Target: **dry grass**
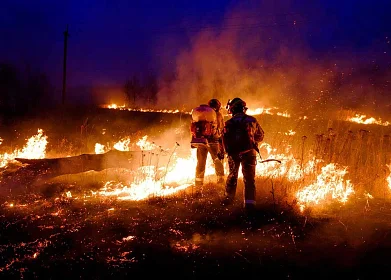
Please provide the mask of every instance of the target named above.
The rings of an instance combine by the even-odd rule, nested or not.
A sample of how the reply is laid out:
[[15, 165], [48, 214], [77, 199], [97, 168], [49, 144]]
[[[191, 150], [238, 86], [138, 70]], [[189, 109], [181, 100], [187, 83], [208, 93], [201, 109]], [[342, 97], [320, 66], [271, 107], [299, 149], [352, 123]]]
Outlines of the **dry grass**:
[[[137, 276], [150, 277], [158, 270], [160, 276], [175, 278], [235, 277], [269, 275], [275, 278], [331, 277], [360, 278], [378, 278], [376, 273], [387, 273], [391, 242], [391, 207], [386, 179], [389, 173], [390, 145], [387, 127], [366, 126], [334, 121], [298, 121], [272, 116], [263, 116], [260, 121], [266, 132], [265, 141], [282, 152], [289, 148], [297, 160], [304, 163], [315, 157], [323, 160], [323, 165], [332, 162], [348, 167], [348, 177], [354, 185], [356, 192], [346, 204], [331, 202], [317, 208], [307, 208], [302, 214], [298, 209], [295, 195], [305, 182], [314, 180], [314, 173], [300, 181], [292, 182], [283, 177], [258, 177], [256, 181], [258, 206], [254, 215], [248, 216], [242, 209], [243, 183], [240, 178], [235, 203], [227, 208], [220, 205], [224, 190], [213, 182], [206, 184], [202, 196], [196, 195], [194, 187], [172, 196], [151, 198], [141, 201], [122, 201], [97, 197], [74, 199], [62, 196], [67, 190], [79, 196], [97, 190], [108, 180], [125, 181], [129, 179], [129, 170], [117, 169], [61, 176], [36, 186], [27, 193], [2, 196], [0, 211], [0, 253], [0, 276], [33, 278], [37, 276], [49, 275], [53, 278], [79, 277], [93, 279], [133, 277]], [[81, 147], [87, 147], [84, 153], [88, 152], [90, 143], [105, 141], [112, 143], [124, 135], [131, 135], [136, 138], [144, 133], [153, 136], [163, 132], [147, 126], [130, 128], [137, 118], [145, 118], [146, 114], [121, 114], [121, 120], [113, 121], [114, 125], [91, 122], [89, 131], [81, 141], [80, 132], [56, 134], [54, 125], [48, 132], [51, 136], [50, 150], [56, 155], [79, 154]], [[150, 116], [161, 120], [166, 116], [171, 120], [162, 123], [165, 130], [178, 127], [187, 133], [186, 121], [178, 122], [175, 115]], [[82, 116], [69, 126], [77, 128], [87, 117]], [[290, 129], [297, 132], [293, 135], [282, 134]], [[184, 137], [180, 147], [186, 149], [187, 141]], [[367, 192], [373, 195], [374, 199], [363, 196]], [[100, 134], [104, 126], [108, 134]]]

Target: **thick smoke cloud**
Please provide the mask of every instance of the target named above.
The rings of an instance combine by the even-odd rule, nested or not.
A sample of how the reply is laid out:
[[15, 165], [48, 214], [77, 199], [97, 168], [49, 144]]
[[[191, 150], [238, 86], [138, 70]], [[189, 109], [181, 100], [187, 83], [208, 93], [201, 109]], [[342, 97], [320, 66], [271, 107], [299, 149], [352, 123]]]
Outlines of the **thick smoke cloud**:
[[[348, 44], [336, 48], [319, 45], [310, 45], [313, 36], [329, 36], [338, 23], [337, 19], [328, 16], [324, 7], [316, 7], [317, 4], [308, 3], [306, 8], [298, 7], [288, 1], [281, 1], [276, 5], [249, 1], [228, 11], [224, 20], [220, 27], [202, 28], [197, 34], [192, 34], [188, 48], [182, 50], [176, 59], [175, 75], [171, 82], [161, 81], [158, 96], [159, 107], [190, 109], [213, 98], [219, 98], [223, 104], [230, 98], [239, 97], [244, 99], [250, 108], [267, 107], [276, 106], [298, 114], [321, 113], [325, 111], [351, 107], [355, 109], [367, 110], [376, 108], [376, 100], [381, 97], [385, 79], [374, 85], [370, 78], [362, 79], [357, 73], [368, 67], [363, 57], [349, 48]], [[327, 18], [331, 21], [323, 27], [314, 27], [314, 20], [322, 21]], [[369, 49], [367, 55], [368, 60], [372, 57]], [[390, 76], [386, 72], [383, 77]], [[312, 11], [311, 15], [305, 11]], [[319, 12], [314, 14], [314, 10]]]

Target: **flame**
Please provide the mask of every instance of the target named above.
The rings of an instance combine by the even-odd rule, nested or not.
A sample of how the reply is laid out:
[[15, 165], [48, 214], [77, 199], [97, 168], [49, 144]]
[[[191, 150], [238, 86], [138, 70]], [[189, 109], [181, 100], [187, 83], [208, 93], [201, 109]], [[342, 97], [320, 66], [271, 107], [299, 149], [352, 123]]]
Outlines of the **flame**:
[[152, 150], [158, 147], [153, 143], [149, 143], [151, 142], [147, 141], [148, 136], [146, 135], [144, 136], [140, 139], [138, 141], [136, 144], [141, 150]]
[[[386, 179], [386, 180], [388, 184], [389, 189], [391, 190], [391, 172], [390, 173]], [[389, 169], [391, 171], [391, 165], [387, 165], [387, 166]]]
[[280, 112], [275, 113], [279, 116], [286, 117], [286, 118], [290, 118], [290, 114], [287, 112], [281, 112], [283, 113]]
[[270, 111], [274, 109], [275, 108], [257, 108], [253, 110], [251, 109], [249, 109], [245, 112], [250, 115], [255, 115], [268, 114], [272, 115], [274, 114]]
[[[138, 168], [136, 177], [133, 181], [126, 184], [119, 182], [110, 181], [105, 183], [104, 187], [93, 195], [97, 195], [107, 197], [116, 197], [120, 200], [141, 200], [152, 197], [159, 196], [167, 196], [186, 189], [192, 185], [193, 185], [195, 166], [196, 166], [196, 150], [192, 148], [190, 157], [185, 158], [179, 157], [177, 153], [173, 153], [171, 161], [173, 162], [166, 167], [161, 167], [158, 169], [154, 166], [143, 166]], [[214, 167], [211, 159], [208, 157], [207, 162], [205, 175], [208, 176], [214, 174]], [[138, 141], [146, 140], [143, 138]]]
[[132, 235], [125, 237], [122, 238], [123, 241], [130, 241], [134, 239], [136, 237], [134, 236], [130, 236]]
[[101, 154], [106, 152], [105, 146], [99, 143], [96, 143], [95, 146], [95, 153], [97, 154]]
[[0, 168], [7, 166], [8, 164], [16, 158], [40, 159], [45, 158], [46, 153], [47, 136], [43, 134], [43, 129], [38, 129], [37, 135], [30, 137], [27, 141], [26, 145], [20, 150], [16, 149], [13, 153], [5, 153], [0, 155]]
[[118, 105], [113, 103], [114, 104], [111, 104], [107, 105], [107, 108], [112, 109], [116, 109], [125, 108], [125, 104], [121, 106]]
[[285, 132], [285, 136], [286, 135], [292, 136], [296, 134], [296, 132], [292, 130], [288, 130], [288, 132]]
[[[184, 190], [193, 184], [194, 178], [194, 174], [197, 161], [196, 156], [196, 149], [190, 149], [190, 155], [186, 157], [180, 157], [174, 149], [169, 160], [165, 166], [159, 168], [153, 165], [142, 166], [137, 169], [135, 173], [135, 178], [131, 181], [127, 183], [110, 181], [106, 182], [102, 188], [96, 192], [92, 192], [92, 196], [114, 197], [120, 200], [141, 200], [156, 196], [164, 196], [171, 195], [177, 192]], [[150, 151], [161, 147], [148, 140], [148, 136], [146, 135], [136, 141], [135, 146], [142, 151]], [[129, 151], [132, 145], [129, 138], [124, 138], [114, 144], [114, 148], [125, 151]], [[205, 177], [215, 174], [213, 162], [209, 156], [206, 163]], [[109, 149], [103, 145], [99, 144], [99, 150], [104, 151]], [[74, 197], [70, 192], [66, 192], [66, 198]], [[179, 147], [176, 144], [175, 148]]]
[[301, 210], [302, 212], [306, 206], [311, 205], [317, 205], [321, 202], [327, 201], [331, 199], [339, 201], [345, 203], [350, 195], [355, 192], [354, 191], [353, 187], [349, 180], [344, 180], [343, 178], [347, 172], [347, 168], [339, 168], [335, 164], [331, 163], [322, 168], [321, 173], [317, 177], [316, 181], [312, 184], [297, 192], [296, 196]]
[[274, 178], [287, 178], [289, 181], [294, 182], [302, 179], [305, 175], [310, 174], [314, 171], [315, 165], [322, 160], [313, 158], [304, 163], [294, 157], [293, 153], [291, 153], [289, 145], [283, 153], [278, 153], [276, 148], [271, 147], [268, 143], [262, 143], [260, 146], [260, 150], [262, 154], [266, 154], [266, 159], [277, 159], [281, 161], [281, 163], [274, 162], [270, 162], [262, 164], [257, 164], [256, 169], [257, 175]]
[[387, 121], [383, 122], [380, 118], [378, 119], [373, 118], [375, 117], [368, 117], [368, 119], [366, 115], [355, 114], [355, 117], [349, 117], [348, 116], [347, 121], [354, 122], [362, 124], [375, 124], [385, 126], [389, 126], [390, 124], [391, 123]]
[[368, 199], [373, 199], [374, 197], [370, 194], [367, 192], [363, 195]]
[[[160, 109], [138, 108], [128, 108], [124, 105], [120, 106], [116, 104], [111, 104], [107, 105], [102, 105], [101, 107], [110, 109], [125, 110], [130, 111], [145, 112], [149, 112], [170, 113], [180, 113], [191, 114], [191, 111], [185, 111], [177, 109]], [[245, 112], [249, 115], [260, 115], [265, 114], [282, 116], [283, 117], [290, 118], [291, 116], [287, 111], [283, 112], [279, 112], [273, 113], [272, 110], [277, 110], [279, 109], [277, 107], [267, 108], [260, 107], [262, 108], [250, 109], [249, 109]]]
[[130, 146], [131, 140], [128, 136], [128, 138], [123, 139], [118, 142], [114, 144], [114, 148], [120, 151], [129, 151], [130, 149], [129, 150]]
[[116, 104], [111, 104], [107, 105], [102, 105], [101, 107], [103, 108], [114, 109], [131, 111], [146, 112], [150, 112], [169, 113], [177, 113], [181, 112], [182, 113], [191, 114], [191, 112], [181, 111], [177, 109], [174, 110], [170, 109], [164, 109], [158, 110], [154, 109], [142, 108], [128, 108], [124, 105], [120, 106]]

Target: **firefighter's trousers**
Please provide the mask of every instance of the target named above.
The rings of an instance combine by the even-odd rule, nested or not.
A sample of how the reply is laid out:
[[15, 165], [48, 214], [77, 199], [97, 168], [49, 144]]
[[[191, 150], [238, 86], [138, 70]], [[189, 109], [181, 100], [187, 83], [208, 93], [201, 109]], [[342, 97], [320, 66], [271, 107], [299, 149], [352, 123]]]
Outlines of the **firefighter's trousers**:
[[256, 159], [257, 153], [254, 149], [240, 155], [228, 155], [228, 160], [229, 172], [226, 183], [226, 195], [227, 199], [233, 200], [235, 196], [236, 192], [238, 177], [239, 168], [241, 165], [242, 169], [244, 187], [244, 206], [253, 204], [255, 206], [256, 198], [255, 178], [256, 166], [257, 162]]
[[222, 161], [218, 159], [217, 155], [219, 150], [219, 143], [209, 143], [209, 152], [207, 146], [201, 145], [197, 147], [197, 161], [195, 181], [195, 185], [198, 186], [202, 186], [204, 181], [205, 172], [208, 153], [210, 153], [212, 159], [214, 163], [216, 175], [220, 178], [224, 176], [224, 167]]

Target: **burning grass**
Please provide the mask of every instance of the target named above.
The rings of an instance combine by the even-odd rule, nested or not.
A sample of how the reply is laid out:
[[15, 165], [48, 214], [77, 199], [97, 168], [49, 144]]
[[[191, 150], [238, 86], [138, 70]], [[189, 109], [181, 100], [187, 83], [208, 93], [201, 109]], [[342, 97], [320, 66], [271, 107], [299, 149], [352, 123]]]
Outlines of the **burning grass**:
[[[257, 164], [257, 209], [253, 216], [249, 216], [241, 210], [243, 186], [240, 178], [235, 204], [228, 207], [220, 206], [224, 187], [216, 184], [212, 163], [208, 161], [206, 184], [201, 196], [192, 185], [195, 166], [195, 156], [189, 145], [187, 119], [148, 130], [135, 131], [129, 134], [113, 133], [108, 126], [103, 134], [90, 132], [83, 140], [91, 142], [90, 153], [99, 154], [111, 149], [134, 151], [139, 155], [130, 168], [115, 168], [64, 175], [22, 186], [19, 192], [15, 186], [2, 185], [1, 207], [0, 274], [16, 277], [22, 275], [26, 277], [60, 271], [63, 277], [81, 276], [87, 278], [123, 277], [140, 273], [151, 277], [151, 267], [160, 271], [162, 275], [171, 275], [175, 267], [175, 276], [182, 277], [220, 276], [272, 272], [278, 277], [313, 275], [314, 270], [327, 275], [342, 273], [353, 267], [360, 276], [376, 260], [381, 269], [389, 254], [381, 249], [390, 246], [389, 230], [390, 154], [389, 139], [383, 126], [364, 126], [335, 120], [331, 122], [313, 121], [302, 119], [298, 122], [283, 116], [262, 115], [259, 120], [267, 133], [261, 148], [262, 159], [277, 159], [282, 162], [271, 161]], [[46, 137], [46, 130], [40, 128], [35, 135], [29, 135], [21, 148], [10, 149], [6, 157], [4, 152], [1, 158], [4, 163], [1, 175], [23, 166], [13, 160], [21, 155], [18, 151], [38, 151], [32, 158], [47, 158], [54, 154], [65, 157], [79, 155], [79, 148], [55, 150], [50, 137]], [[64, 146], [71, 140], [53, 141]], [[330, 270], [324, 268], [325, 261]], [[139, 112], [139, 117], [146, 117]]]

